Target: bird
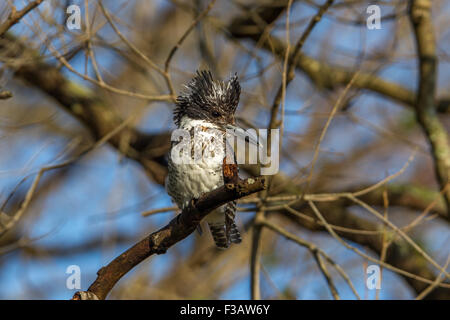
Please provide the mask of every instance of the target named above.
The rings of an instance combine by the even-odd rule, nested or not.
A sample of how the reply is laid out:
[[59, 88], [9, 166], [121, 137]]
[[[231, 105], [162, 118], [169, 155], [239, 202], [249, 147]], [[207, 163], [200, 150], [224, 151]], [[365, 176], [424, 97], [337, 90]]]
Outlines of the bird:
[[[181, 210], [185, 209], [193, 199], [197, 199], [204, 194], [224, 185], [230, 179], [238, 179], [238, 167], [233, 149], [227, 147], [226, 135], [228, 130], [235, 130], [239, 128], [235, 125], [235, 113], [238, 106], [241, 90], [237, 74], [230, 77], [227, 81], [215, 80], [209, 70], [196, 71], [196, 74], [177, 98], [173, 115], [173, 119], [177, 129], [187, 133], [189, 139], [185, 140], [187, 152], [187, 161], [175, 161], [174, 157], [179, 156], [180, 144], [181, 139], [174, 139], [172, 134], [171, 150], [168, 157], [168, 173], [165, 185], [168, 194]], [[228, 248], [232, 243], [237, 244], [242, 241], [240, 233], [235, 223], [236, 209], [236, 201], [231, 201], [210, 212], [205, 218], [216, 246], [222, 249]], [[196, 157], [195, 152], [199, 152]]]

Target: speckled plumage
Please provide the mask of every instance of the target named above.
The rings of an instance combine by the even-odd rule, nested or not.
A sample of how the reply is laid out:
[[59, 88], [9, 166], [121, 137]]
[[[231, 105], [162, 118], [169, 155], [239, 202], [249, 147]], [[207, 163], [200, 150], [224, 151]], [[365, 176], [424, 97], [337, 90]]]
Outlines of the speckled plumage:
[[211, 72], [207, 71], [197, 72], [195, 77], [185, 86], [185, 91], [177, 98], [176, 107], [174, 111], [174, 122], [179, 128], [182, 117], [187, 117], [196, 120], [202, 120], [222, 126], [228, 123], [234, 123], [234, 116], [239, 100], [241, 90], [239, 82], [236, 74], [227, 81], [218, 81], [213, 79]]
[[[197, 73], [196, 77], [186, 86], [188, 90], [179, 96], [174, 114], [174, 121], [178, 128], [188, 131], [191, 135], [190, 148], [195, 147], [193, 143], [208, 143], [212, 137], [211, 130], [220, 133], [224, 143], [219, 145], [223, 150], [223, 156], [225, 156], [225, 126], [230, 123], [234, 123], [234, 113], [239, 102], [240, 86], [236, 75], [226, 82], [214, 81], [210, 72], [204, 71]], [[166, 190], [180, 209], [184, 209], [192, 200], [223, 185], [224, 181], [223, 170], [223, 157], [217, 157], [213, 159], [200, 159], [194, 163], [176, 163], [169, 154], [168, 176], [166, 182]], [[216, 209], [205, 218], [209, 226], [216, 245], [221, 248], [226, 248], [232, 243], [238, 243], [242, 240], [234, 221], [236, 209], [236, 202], [230, 202]], [[194, 134], [200, 135], [204, 139], [194, 138]], [[179, 143], [175, 140], [172, 144], [172, 149]], [[218, 138], [216, 134], [213, 139]], [[231, 158], [235, 161], [233, 154]]]

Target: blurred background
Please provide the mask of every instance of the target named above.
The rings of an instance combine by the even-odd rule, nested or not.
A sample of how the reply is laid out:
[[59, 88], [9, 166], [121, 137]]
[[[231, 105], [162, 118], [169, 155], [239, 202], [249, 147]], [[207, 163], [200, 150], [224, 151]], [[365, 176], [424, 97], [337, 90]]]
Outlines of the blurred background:
[[[11, 18], [33, 1], [9, 0], [0, 3], [0, 299], [70, 299], [77, 289], [66, 288], [68, 266], [80, 266], [82, 291], [96, 279], [96, 271], [142, 238], [167, 224], [178, 213], [163, 187], [167, 172], [166, 154], [169, 149], [174, 99], [197, 70], [210, 69], [216, 78], [225, 79], [237, 72], [243, 90], [237, 113], [238, 124], [245, 128], [282, 128], [279, 174], [272, 177], [268, 194], [271, 198], [260, 206], [261, 193], [240, 201], [237, 221], [244, 241], [225, 250], [216, 250], [207, 227], [201, 236], [196, 232], [161, 255], [152, 256], [125, 275], [110, 292], [110, 299], [254, 299], [256, 288], [262, 299], [402, 299], [427, 298], [450, 299], [450, 283], [442, 271], [449, 270], [450, 215], [446, 205], [448, 200], [450, 108], [450, 2], [445, 0], [415, 1], [337, 0], [325, 9], [323, 0], [272, 1], [138, 0], [109, 1], [43, 0], [10, 26]], [[434, 57], [428, 60], [417, 54], [417, 35], [411, 22], [410, 5], [432, 4], [429, 35], [433, 34], [435, 45], [423, 44]], [[419, 75], [419, 65], [436, 60], [435, 88], [427, 86], [427, 79]], [[368, 29], [368, 5], [377, 5], [381, 13], [380, 29]], [[367, 285], [369, 265], [381, 266], [380, 290]], [[241, 166], [241, 176], [259, 175], [254, 166]], [[74, 28], [76, 10], [66, 11], [71, 4], [80, 8], [80, 29]], [[277, 229], [255, 224], [256, 212]], [[308, 31], [309, 21], [322, 9], [323, 17]], [[416, 101], [420, 86], [424, 84], [423, 96], [427, 107]], [[282, 81], [291, 66], [295, 78]], [[313, 207], [319, 211], [329, 225], [324, 227]], [[310, 30], [302, 47], [297, 41]], [[315, 245], [323, 251], [317, 256], [310, 246]], [[285, 202], [280, 196], [292, 196]]]

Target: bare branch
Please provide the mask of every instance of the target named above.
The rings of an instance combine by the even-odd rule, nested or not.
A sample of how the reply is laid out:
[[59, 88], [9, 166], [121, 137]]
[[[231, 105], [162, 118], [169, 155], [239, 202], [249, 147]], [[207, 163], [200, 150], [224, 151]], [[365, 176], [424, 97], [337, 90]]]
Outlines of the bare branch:
[[0, 26], [0, 37], [4, 35], [11, 27], [19, 22], [24, 16], [43, 2], [43, 0], [36, 0], [31, 2], [21, 10], [20, 11], [16, 11], [16, 9], [13, 5], [11, 12], [8, 17], [6, 21], [1, 25]]
[[[63, 109], [70, 113], [90, 130], [95, 139], [99, 139], [122, 123], [123, 119], [108, 106], [104, 100], [93, 91], [67, 79], [56, 67], [42, 61], [41, 57], [36, 57], [34, 50], [28, 48], [12, 35], [6, 34], [4, 39], [0, 40], [0, 51], [13, 58], [19, 53], [35, 58], [31, 62], [23, 64], [15, 68], [15, 76], [25, 81], [48, 95], [57, 101]], [[167, 171], [163, 157], [170, 147], [170, 132], [164, 132], [157, 134], [147, 134], [129, 126], [108, 141], [128, 157], [137, 161], [143, 166], [147, 174], [159, 184], [163, 184]], [[119, 147], [124, 136], [129, 137], [129, 147], [124, 150]]]
[[[347, 85], [354, 75], [354, 72], [345, 68], [331, 65], [304, 54], [300, 54], [296, 68], [304, 72], [317, 87], [325, 89], [333, 89], [338, 87]], [[373, 74], [360, 72], [354, 82], [354, 88], [364, 89], [372, 91], [395, 101], [412, 107], [415, 103], [415, 96], [414, 92], [396, 83], [385, 80]], [[227, 34], [232, 40], [239, 39], [250, 39], [256, 43], [260, 40], [264, 31], [253, 20], [248, 14], [244, 14], [235, 18], [230, 25], [226, 26]], [[273, 54], [281, 60], [285, 56], [286, 48], [281, 40], [268, 34], [261, 45], [262, 48]], [[288, 2], [284, 0], [284, 6], [262, 5], [255, 9], [267, 25], [271, 23], [282, 13]], [[439, 107], [438, 111], [444, 113], [450, 113], [450, 102], [448, 99], [438, 102]]]
[[[198, 199], [194, 199], [189, 206], [179, 215], [170, 221], [168, 225], [148, 236], [120, 255], [109, 264], [98, 271], [98, 276], [94, 283], [90, 286], [87, 292], [92, 294], [99, 299], [105, 299], [109, 292], [120, 279], [123, 276], [134, 267], [153, 254], [164, 254], [173, 245], [187, 237], [195, 230], [202, 219], [209, 213], [216, 208], [226, 203], [246, 196], [262, 190], [266, 187], [264, 178], [258, 177], [239, 181], [235, 184], [227, 184], [208, 193], [203, 195]], [[81, 300], [81, 293], [77, 292], [72, 299]]]
[[250, 258], [250, 294], [252, 300], [261, 300], [260, 283], [260, 278], [261, 260], [260, 262], [262, 251], [262, 230], [261, 226], [258, 221], [261, 219], [264, 219], [264, 210], [259, 210], [255, 216], [255, 222], [253, 226], [252, 233], [252, 242]]
[[[419, 83], [417, 99], [414, 105], [417, 119], [423, 130], [431, 147], [435, 168], [435, 173], [441, 189], [444, 190], [450, 182], [450, 149], [449, 140], [445, 129], [437, 116], [435, 99], [437, 76], [437, 64], [436, 47], [431, 14], [431, 0], [410, 0], [410, 18], [414, 32], [419, 62]], [[450, 188], [447, 188], [444, 197], [446, 201], [447, 209], [447, 217], [450, 221]]]

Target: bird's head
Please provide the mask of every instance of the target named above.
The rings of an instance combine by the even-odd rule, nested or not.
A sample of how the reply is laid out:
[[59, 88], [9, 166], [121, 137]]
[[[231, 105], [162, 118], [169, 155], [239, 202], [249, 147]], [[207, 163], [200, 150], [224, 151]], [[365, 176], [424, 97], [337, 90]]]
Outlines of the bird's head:
[[186, 116], [192, 119], [203, 120], [212, 123], [225, 130], [226, 128], [235, 124], [235, 120], [234, 115], [239, 102], [241, 88], [236, 74], [227, 81], [214, 80], [210, 71], [197, 72], [196, 76], [185, 86], [186, 90], [177, 98], [176, 105], [174, 112], [174, 123], [179, 126], [181, 119]]

